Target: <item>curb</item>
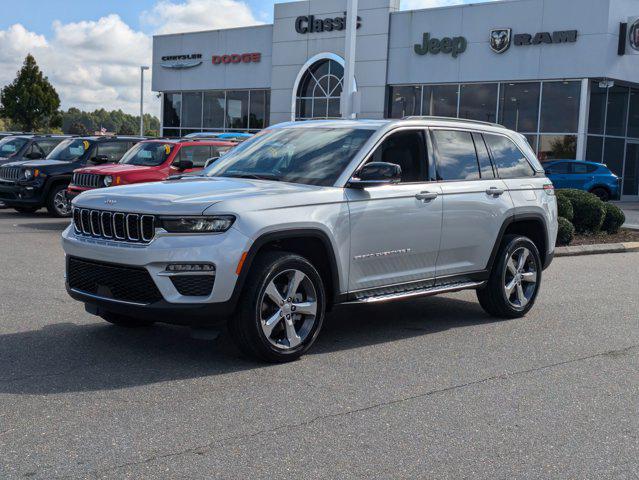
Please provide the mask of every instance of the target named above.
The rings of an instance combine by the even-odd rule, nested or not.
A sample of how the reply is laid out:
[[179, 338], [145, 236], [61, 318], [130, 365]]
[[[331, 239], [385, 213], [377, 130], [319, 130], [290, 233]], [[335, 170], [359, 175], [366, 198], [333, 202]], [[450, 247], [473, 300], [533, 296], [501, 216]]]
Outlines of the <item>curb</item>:
[[585, 245], [577, 246], [557, 247], [555, 250], [555, 257], [564, 257], [588, 255], [615, 253], [620, 253], [639, 252], [639, 242], [627, 242], [625, 243], [603, 244]]

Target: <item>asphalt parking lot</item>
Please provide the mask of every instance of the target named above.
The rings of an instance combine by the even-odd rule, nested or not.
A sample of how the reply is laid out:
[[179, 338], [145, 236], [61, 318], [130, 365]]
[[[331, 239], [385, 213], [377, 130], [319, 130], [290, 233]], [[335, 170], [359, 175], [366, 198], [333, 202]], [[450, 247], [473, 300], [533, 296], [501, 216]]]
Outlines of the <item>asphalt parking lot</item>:
[[630, 479], [639, 476], [639, 253], [557, 259], [546, 273], [538, 304], [528, 317], [513, 321], [496, 321], [483, 314], [472, 292], [373, 307], [348, 306], [334, 311], [313, 351], [298, 362], [285, 365], [262, 365], [243, 359], [224, 335], [213, 341], [192, 338], [189, 329], [161, 326], [140, 330], [121, 330], [84, 313], [82, 306], [68, 298], [63, 287], [63, 258], [58, 236], [67, 222], [46, 218], [42, 213], [27, 217], [0, 209], [0, 255], [4, 271], [0, 278], [0, 478], [212, 478], [233, 479], [256, 478], [526, 478]]

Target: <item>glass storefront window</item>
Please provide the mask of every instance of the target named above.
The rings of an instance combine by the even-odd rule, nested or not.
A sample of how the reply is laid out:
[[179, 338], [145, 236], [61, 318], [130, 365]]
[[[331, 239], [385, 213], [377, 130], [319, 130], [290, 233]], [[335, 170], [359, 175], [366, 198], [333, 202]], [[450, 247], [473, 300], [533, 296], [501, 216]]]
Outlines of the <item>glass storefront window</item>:
[[577, 136], [573, 135], [540, 135], [539, 140], [538, 158], [542, 162], [560, 159], [576, 159], [577, 143]]
[[460, 100], [459, 117], [474, 120], [489, 122], [496, 122], [497, 94], [497, 83], [490, 84], [462, 84], [460, 88]]
[[216, 91], [214, 92], [204, 92], [203, 119], [203, 128], [215, 128], [224, 129], [225, 91]]
[[606, 120], [606, 135], [617, 136], [626, 136], [626, 125], [628, 102], [629, 89], [626, 87], [618, 86], [614, 86], [609, 89], [608, 96], [608, 104]]
[[189, 128], [200, 128], [202, 124], [202, 92], [184, 92], [182, 95], [182, 117], [181, 126]]
[[577, 132], [579, 115], [581, 84], [579, 81], [561, 81], [557, 82], [544, 82], [542, 92], [540, 131], [551, 133], [570, 133]]
[[390, 88], [390, 118], [394, 118], [399, 119], [411, 115], [421, 115], [422, 88], [418, 86], [399, 86]]
[[423, 99], [423, 106], [422, 111], [424, 115], [429, 115], [449, 117], [457, 117], [458, 84], [453, 85], [444, 85], [424, 86]]
[[266, 91], [256, 91], [250, 91], [249, 122], [249, 129], [262, 129], [265, 127], [266, 109]]
[[611, 138], [606, 138], [605, 142], [603, 162], [607, 165], [612, 172], [619, 176], [623, 176], [623, 166], [625, 146], [625, 139]]
[[170, 129], [164, 128], [163, 131], [163, 136], [169, 138], [178, 138], [182, 135], [180, 135], [180, 130], [178, 129]]
[[226, 98], [226, 128], [244, 129], [248, 129], [248, 91], [228, 91]]
[[303, 76], [296, 93], [297, 97], [295, 119], [323, 118], [337, 118], [341, 117], [339, 103], [343, 85], [344, 68], [339, 63], [331, 59], [322, 59], [310, 66]]
[[630, 95], [630, 104], [628, 124], [628, 137], [639, 138], [639, 90], [635, 89], [632, 89]]
[[182, 94], [180, 93], [164, 93], [163, 122], [164, 127], [179, 127], [180, 125], [181, 114]]
[[602, 159], [603, 141], [603, 137], [595, 136], [588, 136], [587, 140], [586, 155], [585, 160], [588, 161], [601, 163]]
[[588, 132], [592, 134], [604, 134], [605, 117], [607, 97], [607, 88], [601, 88], [598, 81], [592, 81], [591, 86]]
[[535, 135], [528, 134], [524, 135], [529, 144], [534, 152], [537, 153], [537, 148], [538, 136], [536, 135]]
[[500, 87], [500, 93], [499, 116], [498, 122], [508, 128], [520, 132], [537, 132], [538, 127], [539, 107], [540, 83], [536, 82], [528, 83], [502, 83]]

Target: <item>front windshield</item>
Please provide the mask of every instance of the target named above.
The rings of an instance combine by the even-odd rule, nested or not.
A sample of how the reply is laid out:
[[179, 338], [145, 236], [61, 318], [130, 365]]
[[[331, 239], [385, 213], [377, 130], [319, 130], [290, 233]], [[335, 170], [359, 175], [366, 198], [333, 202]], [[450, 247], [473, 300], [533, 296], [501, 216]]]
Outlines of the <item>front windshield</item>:
[[6, 137], [0, 141], [0, 157], [10, 157], [14, 155], [27, 143], [27, 139], [22, 138], [18, 137]]
[[87, 140], [77, 139], [68, 139], [63, 141], [54, 148], [47, 157], [47, 159], [51, 159], [70, 162], [78, 159], [84, 155], [87, 150], [91, 147], [91, 142]]
[[266, 131], [236, 147], [207, 169], [203, 174], [208, 176], [252, 178], [322, 186], [332, 186], [344, 169], [375, 130], [343, 128], [295, 127]]
[[172, 145], [168, 143], [154, 142], [142, 142], [144, 143], [139, 143], [127, 152], [119, 163], [140, 166], [158, 166], [162, 164], [166, 161], [172, 150]]

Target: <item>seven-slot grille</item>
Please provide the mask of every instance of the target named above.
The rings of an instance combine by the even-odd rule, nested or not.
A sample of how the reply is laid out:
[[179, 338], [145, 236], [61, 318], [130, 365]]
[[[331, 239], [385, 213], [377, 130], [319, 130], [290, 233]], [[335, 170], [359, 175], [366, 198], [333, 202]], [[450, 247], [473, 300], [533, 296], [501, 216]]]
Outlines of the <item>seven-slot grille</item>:
[[75, 186], [89, 188], [99, 188], [104, 187], [103, 181], [103, 177], [100, 175], [91, 174], [87, 173], [74, 173], [72, 182]]
[[20, 167], [4, 167], [0, 168], [0, 179], [7, 180], [15, 181], [19, 179], [20, 173]]
[[153, 240], [155, 233], [155, 217], [152, 215], [94, 210], [78, 208], [73, 208], [73, 221], [75, 232], [80, 235], [111, 240], [141, 243], [148, 243]]

